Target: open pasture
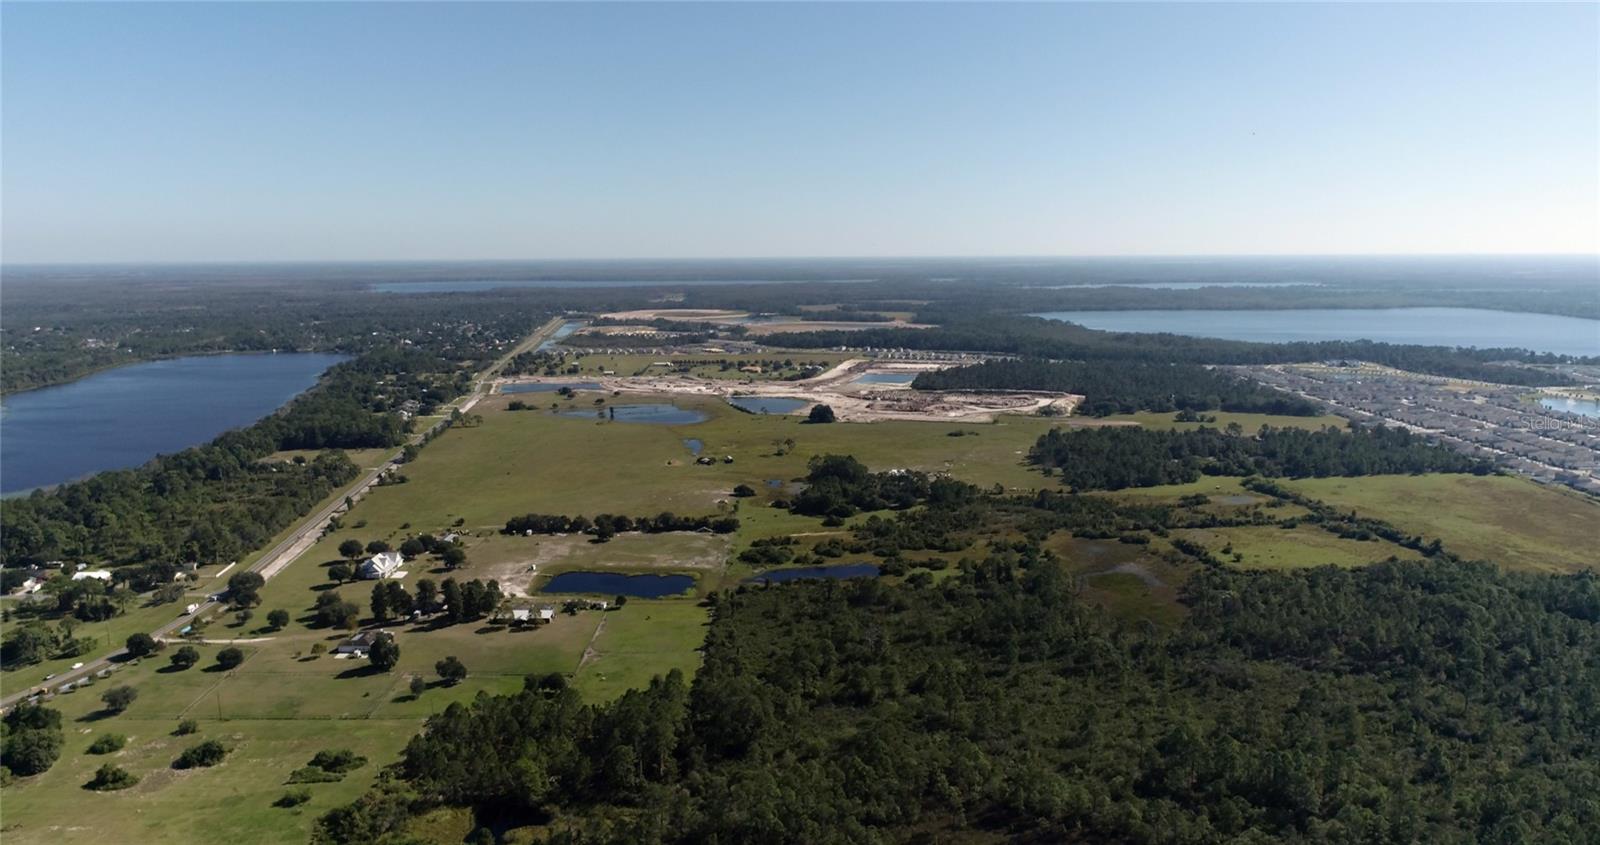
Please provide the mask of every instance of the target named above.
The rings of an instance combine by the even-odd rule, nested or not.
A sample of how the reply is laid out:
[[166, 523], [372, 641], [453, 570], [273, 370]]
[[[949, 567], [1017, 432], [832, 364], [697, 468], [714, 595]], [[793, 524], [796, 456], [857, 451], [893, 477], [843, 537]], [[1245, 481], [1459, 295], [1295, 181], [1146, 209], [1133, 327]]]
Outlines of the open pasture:
[[1597, 527], [1600, 523], [1600, 504], [1575, 492], [1540, 485], [1515, 476], [1422, 475], [1294, 480], [1285, 485], [1303, 494], [1362, 515], [1385, 520], [1410, 533], [1441, 538], [1445, 549], [1467, 558], [1488, 560], [1508, 568], [1547, 572], [1566, 572], [1600, 568], [1600, 554], [1596, 548]]

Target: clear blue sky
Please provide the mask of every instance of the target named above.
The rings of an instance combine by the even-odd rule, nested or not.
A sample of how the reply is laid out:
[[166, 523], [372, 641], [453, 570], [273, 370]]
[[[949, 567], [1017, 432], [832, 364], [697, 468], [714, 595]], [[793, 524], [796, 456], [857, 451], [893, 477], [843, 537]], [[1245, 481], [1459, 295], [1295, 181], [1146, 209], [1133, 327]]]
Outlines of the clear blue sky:
[[3, 243], [6, 262], [600, 257], [1596, 252], [1600, 197], [1600, 13], [1596, 5], [692, 5], [332, 4], [6, 5], [3, 14]]

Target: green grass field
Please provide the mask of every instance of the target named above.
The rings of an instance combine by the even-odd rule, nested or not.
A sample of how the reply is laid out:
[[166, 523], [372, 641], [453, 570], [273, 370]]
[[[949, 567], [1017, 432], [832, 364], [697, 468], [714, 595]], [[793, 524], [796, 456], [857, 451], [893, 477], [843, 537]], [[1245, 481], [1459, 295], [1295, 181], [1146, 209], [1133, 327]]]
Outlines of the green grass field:
[[1464, 557], [1492, 561], [1508, 568], [1547, 572], [1567, 572], [1600, 567], [1600, 556], [1596, 552], [1596, 526], [1600, 526], [1600, 504], [1581, 495], [1510, 476], [1431, 475], [1423, 476], [1386, 476], [1351, 479], [1311, 479], [1286, 482], [1291, 489], [1340, 507], [1387, 521], [1408, 532], [1442, 538], [1446, 549]]
[[1329, 565], [1347, 567], [1364, 565], [1391, 557], [1417, 560], [1419, 553], [1383, 540], [1360, 541], [1342, 538], [1311, 524], [1302, 524], [1290, 529], [1273, 526], [1240, 526], [1205, 529], [1184, 529], [1173, 533], [1177, 536], [1201, 543], [1228, 565], [1243, 569], [1295, 569]]

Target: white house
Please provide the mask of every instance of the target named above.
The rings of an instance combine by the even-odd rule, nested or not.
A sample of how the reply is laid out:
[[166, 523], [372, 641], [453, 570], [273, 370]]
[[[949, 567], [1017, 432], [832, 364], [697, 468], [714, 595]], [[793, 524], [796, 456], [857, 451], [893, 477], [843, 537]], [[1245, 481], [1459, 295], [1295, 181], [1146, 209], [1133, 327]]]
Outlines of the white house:
[[543, 606], [539, 608], [538, 615], [539, 620], [547, 622], [554, 620], [556, 609], [552, 606]]
[[87, 579], [94, 579], [109, 582], [112, 578], [112, 573], [107, 570], [82, 570], [72, 574], [71, 580], [75, 581], [79, 581]]
[[392, 577], [400, 568], [404, 562], [401, 553], [394, 551], [377, 553], [361, 564], [358, 570], [359, 577], [363, 579], [374, 580]]

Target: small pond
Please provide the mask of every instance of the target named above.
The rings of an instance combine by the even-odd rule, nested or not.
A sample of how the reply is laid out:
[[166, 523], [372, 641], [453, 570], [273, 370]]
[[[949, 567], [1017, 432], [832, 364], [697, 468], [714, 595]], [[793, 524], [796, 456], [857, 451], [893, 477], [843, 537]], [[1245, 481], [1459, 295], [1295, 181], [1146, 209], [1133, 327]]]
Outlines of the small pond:
[[578, 330], [584, 323], [580, 321], [568, 321], [558, 328], [551, 337], [538, 345], [535, 351], [546, 351], [556, 346], [563, 340]]
[[858, 563], [808, 567], [803, 567], [773, 570], [747, 579], [749, 583], [772, 583], [806, 579], [842, 579], [879, 576], [880, 570], [876, 564]]
[[699, 456], [703, 450], [704, 445], [702, 440], [695, 438], [687, 438], [682, 441], [686, 447], [694, 456]]
[[881, 372], [883, 373], [867, 373], [855, 379], [853, 383], [868, 384], [909, 384], [913, 382], [919, 373]]
[[601, 389], [601, 385], [596, 382], [581, 381], [583, 382], [555, 382], [521, 383], [506, 384], [502, 386], [501, 392], [507, 394], [556, 392], [565, 387], [575, 390], [596, 390]]
[[691, 576], [678, 574], [632, 574], [580, 571], [570, 571], [555, 576], [541, 589], [541, 593], [551, 594], [564, 593], [614, 595], [644, 598], [656, 598], [681, 594], [693, 588], [696, 580]]
[[618, 422], [670, 425], [684, 425], [704, 422], [709, 416], [700, 410], [682, 408], [666, 403], [642, 403], [617, 405], [597, 406], [593, 409], [576, 409], [560, 411], [559, 415], [564, 417], [612, 420]]
[[731, 396], [727, 400], [730, 405], [753, 414], [788, 414], [806, 407], [812, 403], [807, 400], [788, 397], [742, 396]]
[[1545, 397], [1538, 400], [1540, 405], [1549, 410], [1574, 414], [1590, 417], [1600, 417], [1600, 400], [1579, 399], [1560, 397]]

